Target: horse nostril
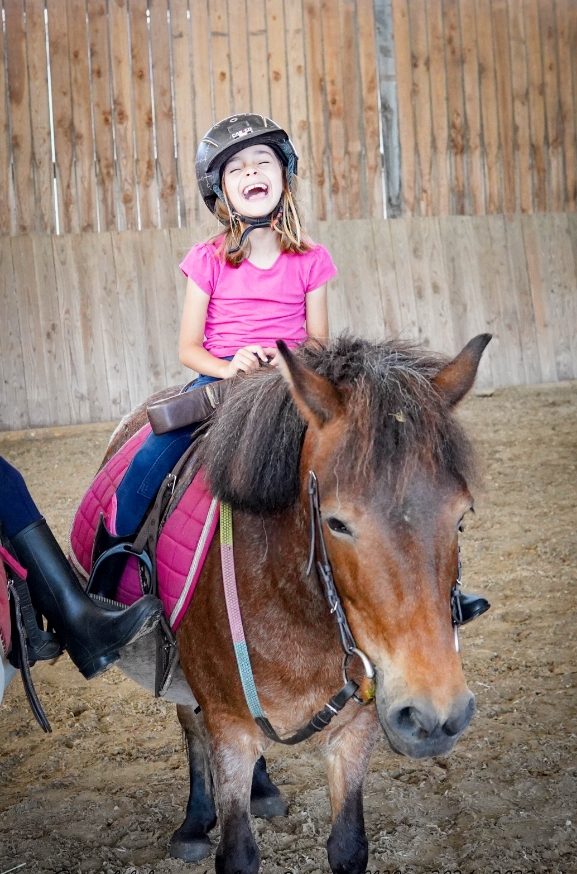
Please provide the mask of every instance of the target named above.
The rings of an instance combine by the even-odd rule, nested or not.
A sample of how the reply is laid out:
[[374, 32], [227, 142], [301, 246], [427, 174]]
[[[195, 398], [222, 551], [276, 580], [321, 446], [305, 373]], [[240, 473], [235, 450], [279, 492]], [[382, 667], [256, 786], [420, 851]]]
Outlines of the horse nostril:
[[459, 701], [456, 705], [443, 726], [443, 732], [449, 736], [454, 736], [462, 732], [469, 724], [473, 716], [475, 708], [475, 700], [472, 694]]
[[404, 735], [422, 738], [430, 736], [439, 725], [435, 712], [424, 706], [407, 706], [399, 710], [394, 721], [399, 734]]

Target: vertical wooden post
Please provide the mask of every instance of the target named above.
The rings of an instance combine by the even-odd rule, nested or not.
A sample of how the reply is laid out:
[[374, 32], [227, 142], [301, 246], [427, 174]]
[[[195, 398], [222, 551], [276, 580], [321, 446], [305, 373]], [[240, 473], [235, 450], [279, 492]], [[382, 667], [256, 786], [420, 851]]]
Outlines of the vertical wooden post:
[[392, 5], [391, 0], [374, 0], [375, 24], [381, 121], [384, 154], [386, 213], [386, 217], [393, 218], [402, 215], [402, 196], [401, 152], [399, 128], [399, 112], [397, 96], [397, 80], [396, 76]]

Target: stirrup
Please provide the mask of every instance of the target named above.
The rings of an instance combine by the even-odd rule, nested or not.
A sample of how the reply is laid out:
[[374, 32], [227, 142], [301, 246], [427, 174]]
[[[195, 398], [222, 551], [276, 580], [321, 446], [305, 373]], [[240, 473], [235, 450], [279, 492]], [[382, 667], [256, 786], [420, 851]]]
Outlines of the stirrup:
[[467, 594], [455, 587], [451, 600], [453, 623], [457, 627], [465, 624], [477, 618], [484, 613], [490, 608], [490, 604], [487, 599], [481, 596], [472, 594]]
[[[124, 554], [127, 561], [130, 556], [136, 558], [145, 570], [148, 580], [152, 579], [152, 562], [147, 552], [143, 551], [139, 553], [133, 551], [131, 542], [123, 542], [115, 545], [106, 550], [99, 556], [92, 569], [86, 589], [87, 594], [93, 594], [98, 573], [105, 561], [114, 556]], [[120, 580], [115, 580], [117, 586]]]

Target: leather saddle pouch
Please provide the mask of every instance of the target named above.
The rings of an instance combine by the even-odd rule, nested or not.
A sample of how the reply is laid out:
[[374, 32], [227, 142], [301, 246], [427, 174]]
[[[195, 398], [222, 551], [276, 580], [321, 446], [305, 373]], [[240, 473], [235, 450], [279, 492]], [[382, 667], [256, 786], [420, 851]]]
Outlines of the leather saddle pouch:
[[204, 422], [211, 416], [222, 401], [228, 387], [228, 380], [221, 380], [196, 389], [185, 391], [153, 403], [147, 407], [147, 414], [153, 433], [157, 435], [172, 431], [192, 424]]

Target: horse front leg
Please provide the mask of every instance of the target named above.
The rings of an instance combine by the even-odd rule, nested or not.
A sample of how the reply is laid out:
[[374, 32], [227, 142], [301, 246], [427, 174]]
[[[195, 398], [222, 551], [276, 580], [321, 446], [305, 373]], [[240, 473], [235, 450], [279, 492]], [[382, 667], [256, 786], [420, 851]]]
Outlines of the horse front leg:
[[217, 734], [211, 734], [211, 758], [221, 833], [221, 839], [216, 853], [215, 864], [216, 874], [258, 874], [260, 855], [250, 824], [251, 791], [255, 763], [261, 755], [263, 744], [247, 731], [244, 724], [229, 725], [221, 725]]
[[328, 777], [333, 823], [327, 845], [329, 864], [334, 874], [361, 874], [366, 871], [368, 859], [368, 842], [365, 832], [363, 806], [363, 786], [371, 754], [377, 738], [379, 728], [375, 706], [371, 705], [360, 710], [349, 724], [330, 733], [324, 750], [328, 767]]
[[190, 790], [186, 813], [185, 821], [173, 834], [170, 845], [170, 855], [186, 862], [196, 862], [206, 857], [212, 848], [207, 834], [216, 825], [216, 810], [214, 802], [206, 733], [202, 714], [195, 714], [191, 706], [177, 705], [177, 715], [185, 736], [187, 745], [190, 780]]

